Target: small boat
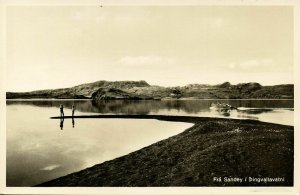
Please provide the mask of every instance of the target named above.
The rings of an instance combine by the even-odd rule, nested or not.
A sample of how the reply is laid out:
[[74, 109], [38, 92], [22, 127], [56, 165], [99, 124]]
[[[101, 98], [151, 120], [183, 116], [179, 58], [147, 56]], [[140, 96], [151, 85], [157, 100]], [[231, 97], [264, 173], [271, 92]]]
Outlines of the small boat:
[[225, 103], [221, 103], [217, 102], [218, 103], [212, 103], [210, 109], [215, 110], [217, 110], [223, 112], [229, 112], [234, 109], [236, 108], [230, 105]]

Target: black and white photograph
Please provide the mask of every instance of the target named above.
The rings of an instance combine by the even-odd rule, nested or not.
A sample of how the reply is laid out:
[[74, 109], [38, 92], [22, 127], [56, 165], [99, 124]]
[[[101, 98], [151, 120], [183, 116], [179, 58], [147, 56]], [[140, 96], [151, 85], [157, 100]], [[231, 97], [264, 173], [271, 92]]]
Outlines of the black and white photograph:
[[226, 4], [224, 0], [210, 5], [207, 1], [147, 1], [143, 3], [135, 1], [93, 1], [89, 3], [82, 1], [43, 1], [2, 1], [3, 57], [1, 72], [1, 108], [1, 165], [1, 193], [6, 194], [18, 192], [23, 193], [22, 188], [34, 193], [58, 192], [79, 189], [70, 193], [87, 193], [91, 189], [97, 192], [120, 190], [148, 189], [167, 192], [178, 188], [180, 192], [208, 190], [217, 188], [220, 194], [232, 188], [236, 189], [269, 190], [278, 188], [279, 192], [294, 194], [298, 191], [296, 166], [296, 119], [296, 80], [299, 75], [296, 60], [296, 12], [299, 1], [276, 2], [268, 1], [236, 1]]

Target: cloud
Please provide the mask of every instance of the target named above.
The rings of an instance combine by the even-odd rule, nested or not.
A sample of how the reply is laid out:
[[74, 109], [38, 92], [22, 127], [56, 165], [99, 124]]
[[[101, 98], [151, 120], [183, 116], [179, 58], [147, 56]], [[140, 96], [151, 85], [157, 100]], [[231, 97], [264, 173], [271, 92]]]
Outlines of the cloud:
[[174, 64], [175, 62], [175, 60], [170, 58], [157, 56], [126, 56], [122, 58], [118, 61], [123, 65], [130, 66], [142, 66], [155, 65], [159, 65], [159, 66], [163, 65], [167, 65]]
[[228, 64], [228, 68], [233, 69], [239, 68], [238, 69], [246, 70], [258, 68], [266, 68], [272, 66], [273, 62], [273, 60], [269, 58], [265, 58], [267, 59], [253, 60], [249, 60], [238, 63], [232, 63]]

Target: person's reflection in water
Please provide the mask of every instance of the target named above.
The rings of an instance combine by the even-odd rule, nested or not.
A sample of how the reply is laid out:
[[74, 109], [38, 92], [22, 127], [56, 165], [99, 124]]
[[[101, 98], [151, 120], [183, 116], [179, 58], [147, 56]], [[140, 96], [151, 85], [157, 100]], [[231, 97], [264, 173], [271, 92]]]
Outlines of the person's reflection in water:
[[63, 129], [64, 118], [61, 118], [60, 123], [60, 127], [62, 131]]
[[75, 123], [74, 118], [72, 118], [72, 126], [74, 129]]

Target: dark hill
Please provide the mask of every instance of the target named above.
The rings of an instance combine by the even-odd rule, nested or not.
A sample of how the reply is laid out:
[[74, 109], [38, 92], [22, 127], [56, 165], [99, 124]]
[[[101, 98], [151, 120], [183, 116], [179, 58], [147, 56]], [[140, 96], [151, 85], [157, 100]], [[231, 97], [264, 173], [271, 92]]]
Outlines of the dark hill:
[[43, 90], [28, 92], [6, 92], [6, 99], [13, 99], [22, 98], [26, 99], [35, 98], [45, 98], [68, 99], [94, 99], [98, 100], [103, 99], [152, 99], [175, 98], [177, 99], [182, 98], [207, 99], [294, 99], [294, 85], [292, 84], [269, 86], [263, 86], [258, 83], [242, 83], [235, 85], [233, 85], [228, 82], [218, 85], [196, 84], [191, 84], [181, 87], [165, 87], [149, 85], [146, 81], [106, 81], [102, 80], [96, 82], [84, 84], [68, 88]]

